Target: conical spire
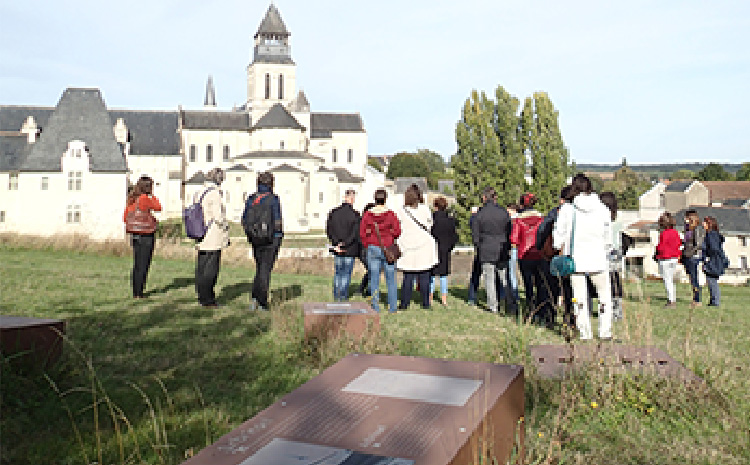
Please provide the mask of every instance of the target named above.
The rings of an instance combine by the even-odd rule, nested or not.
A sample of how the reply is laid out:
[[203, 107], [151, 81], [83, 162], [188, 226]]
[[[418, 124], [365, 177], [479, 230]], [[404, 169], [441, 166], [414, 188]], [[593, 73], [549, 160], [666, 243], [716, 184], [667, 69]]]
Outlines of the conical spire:
[[264, 18], [261, 23], [254, 37], [257, 38], [260, 36], [276, 36], [287, 37], [290, 35], [282, 19], [278, 10], [273, 3], [271, 3]]
[[204, 101], [204, 106], [211, 107], [216, 107], [216, 102], [215, 91], [212, 76], [209, 74], [206, 86], [206, 91]]

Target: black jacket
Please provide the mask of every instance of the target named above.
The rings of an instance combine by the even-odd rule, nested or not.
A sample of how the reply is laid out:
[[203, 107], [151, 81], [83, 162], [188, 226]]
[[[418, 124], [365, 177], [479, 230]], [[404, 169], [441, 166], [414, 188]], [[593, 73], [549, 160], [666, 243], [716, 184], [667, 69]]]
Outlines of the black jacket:
[[350, 204], [346, 202], [335, 208], [329, 213], [326, 224], [326, 234], [332, 246], [343, 244], [342, 248], [346, 251], [337, 255], [349, 257], [357, 257], [359, 254], [359, 235], [360, 215]]
[[496, 263], [509, 260], [509, 239], [511, 227], [511, 219], [506, 209], [497, 205], [494, 201], [488, 201], [479, 209], [472, 222], [472, 237], [478, 258], [480, 263]]
[[432, 269], [432, 274], [438, 276], [446, 276], [450, 274], [450, 263], [451, 253], [458, 240], [458, 236], [456, 230], [456, 221], [443, 210], [438, 210], [433, 213], [433, 225], [431, 229], [431, 233], [436, 240], [438, 245], [438, 253], [439, 263]]

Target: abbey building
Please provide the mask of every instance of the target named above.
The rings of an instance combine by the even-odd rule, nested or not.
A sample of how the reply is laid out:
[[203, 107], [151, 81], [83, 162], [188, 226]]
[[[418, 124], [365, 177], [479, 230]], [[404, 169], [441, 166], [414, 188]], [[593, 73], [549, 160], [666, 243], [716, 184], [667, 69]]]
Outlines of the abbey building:
[[161, 218], [179, 217], [182, 209], [202, 187], [204, 173], [217, 166], [226, 170], [227, 176], [222, 188], [229, 218], [239, 222], [246, 198], [255, 191], [257, 173], [268, 170], [274, 173], [277, 194], [281, 197], [285, 231], [323, 230], [328, 210], [339, 204], [347, 187], [358, 191], [358, 208], [371, 198], [375, 190], [385, 184], [385, 176], [367, 165], [367, 133], [359, 113], [316, 113], [304, 92], [298, 88], [289, 32], [276, 7], [271, 4], [256, 33], [247, 72], [247, 101], [238, 108], [219, 109], [213, 83], [209, 76], [203, 108], [191, 109], [179, 107], [174, 111], [150, 111], [107, 108], [99, 89], [67, 88], [55, 107], [9, 106], [0, 104], [0, 230], [27, 234], [84, 233], [98, 239], [123, 237], [122, 215], [128, 186], [145, 174], [155, 179], [155, 193], [165, 207]]

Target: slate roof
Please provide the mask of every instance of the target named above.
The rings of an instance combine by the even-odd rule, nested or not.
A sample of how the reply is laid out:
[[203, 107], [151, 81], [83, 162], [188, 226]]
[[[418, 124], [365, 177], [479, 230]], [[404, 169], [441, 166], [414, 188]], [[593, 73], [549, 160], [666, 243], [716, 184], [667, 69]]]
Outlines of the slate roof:
[[301, 125], [279, 102], [270, 108], [258, 121], [252, 128], [251, 131], [259, 129], [271, 129], [275, 128], [290, 129], [294, 129], [303, 131], [307, 129]]
[[95, 172], [127, 172], [125, 159], [114, 137], [112, 124], [99, 89], [68, 88], [64, 92], [59, 102], [47, 121], [39, 138], [31, 147], [20, 168], [23, 171], [61, 171], [61, 155], [67, 150], [69, 141], [80, 140], [86, 144], [90, 157], [90, 171]]
[[46, 126], [48, 120], [55, 107], [21, 106], [16, 106], [0, 105], [0, 131], [20, 131], [24, 123], [28, 116], [33, 116], [38, 127], [42, 127]]
[[227, 169], [227, 171], [237, 172], [238, 171], [247, 171], [245, 172], [252, 171], [246, 166], [241, 164], [237, 164]]
[[278, 36], [287, 37], [290, 35], [284, 23], [278, 10], [272, 3], [268, 9], [264, 18], [261, 22], [254, 38], [261, 36]]
[[750, 199], [750, 181], [700, 181], [710, 191], [710, 202], [723, 202], [730, 199]]
[[[740, 234], [745, 235], [750, 234], [750, 210], [741, 208], [725, 207], [710, 207], [692, 206], [689, 208], [695, 210], [702, 220], [706, 215], [715, 217], [719, 225], [720, 232], [725, 235], [730, 234]], [[675, 216], [678, 225], [684, 224], [684, 219], [686, 208], [678, 212]]]
[[294, 172], [305, 173], [305, 171], [298, 168], [290, 165], [288, 164], [282, 164], [271, 169], [270, 172]]
[[311, 113], [311, 137], [316, 138], [330, 138], [333, 132], [364, 132], [364, 125], [361, 116], [357, 114], [319, 113]]
[[180, 155], [180, 137], [178, 131], [178, 113], [174, 111], [115, 110], [109, 111], [112, 128], [119, 118], [123, 119], [129, 132], [130, 150], [129, 155]]
[[251, 121], [249, 113], [230, 111], [194, 111], [182, 110], [180, 113], [182, 120], [182, 126], [184, 129], [227, 130], [242, 131], [249, 130], [251, 126]]
[[685, 192], [688, 187], [695, 181], [692, 180], [688, 180], [684, 181], [673, 181], [665, 188], [665, 192]]
[[205, 181], [205, 174], [201, 171], [199, 171], [195, 173], [186, 181], [185, 180], [185, 184], [198, 184], [202, 185]]
[[324, 161], [324, 159], [311, 154], [307, 152], [278, 150], [274, 151], [253, 151], [234, 157], [234, 159], [308, 159], [312, 159], [320, 161]]
[[296, 112], [300, 112], [309, 111], [310, 105], [305, 93], [301, 90], [300, 90], [294, 100], [290, 102], [287, 107], [289, 111]]
[[26, 151], [30, 147], [27, 142], [27, 137], [24, 133], [23, 134], [15, 135], [0, 136], [0, 172], [18, 171]]

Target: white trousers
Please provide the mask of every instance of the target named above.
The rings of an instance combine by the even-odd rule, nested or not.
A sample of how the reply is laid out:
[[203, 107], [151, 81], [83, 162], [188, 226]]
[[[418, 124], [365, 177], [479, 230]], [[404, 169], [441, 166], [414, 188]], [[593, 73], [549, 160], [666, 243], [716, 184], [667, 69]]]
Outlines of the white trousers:
[[576, 324], [582, 340], [588, 340], [593, 338], [590, 315], [588, 289], [586, 277], [588, 275], [598, 294], [599, 306], [599, 324], [598, 331], [600, 339], [607, 339], [612, 337], [612, 302], [609, 271], [603, 271], [601, 272], [584, 274], [580, 273], [571, 274], [571, 285], [573, 293]]
[[677, 258], [658, 260], [659, 270], [662, 276], [666, 291], [667, 297], [669, 303], [676, 303], [676, 294], [674, 278], [677, 268], [678, 260]]

